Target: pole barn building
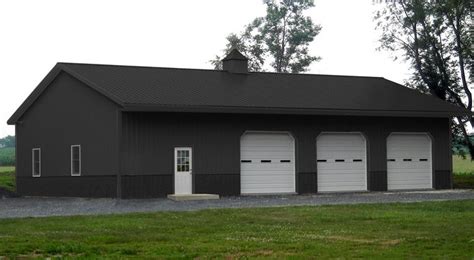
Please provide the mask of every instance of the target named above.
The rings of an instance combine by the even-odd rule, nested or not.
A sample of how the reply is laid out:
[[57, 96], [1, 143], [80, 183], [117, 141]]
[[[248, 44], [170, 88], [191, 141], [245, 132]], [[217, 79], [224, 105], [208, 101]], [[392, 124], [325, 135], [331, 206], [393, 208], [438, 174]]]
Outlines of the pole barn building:
[[223, 61], [223, 70], [208, 70], [58, 63], [7, 122], [16, 126], [17, 146], [17, 190], [20, 195], [140, 198], [158, 197], [173, 194], [210, 193], [221, 195], [340, 192], [430, 189], [447, 189], [452, 187], [452, 165], [450, 131], [451, 116], [471, 115], [469, 111], [379, 77], [366, 77], [248, 72], [246, 58], [235, 49]]

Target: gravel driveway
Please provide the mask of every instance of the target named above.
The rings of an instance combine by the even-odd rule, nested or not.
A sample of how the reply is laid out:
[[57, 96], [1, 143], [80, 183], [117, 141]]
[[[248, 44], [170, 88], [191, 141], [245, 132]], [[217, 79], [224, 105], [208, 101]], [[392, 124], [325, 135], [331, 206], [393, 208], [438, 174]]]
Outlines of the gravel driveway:
[[86, 215], [163, 211], [185, 211], [215, 208], [240, 208], [308, 205], [324, 205], [347, 204], [411, 202], [447, 200], [459, 200], [474, 199], [474, 190], [439, 190], [437, 191], [386, 192], [354, 193], [308, 195], [270, 196], [254, 196], [226, 197], [219, 200], [195, 201], [182, 201], [178, 202], [165, 199], [142, 199], [126, 200], [104, 199], [66, 198], [43, 198], [33, 197], [0, 199], [0, 218], [42, 217], [51, 216]]

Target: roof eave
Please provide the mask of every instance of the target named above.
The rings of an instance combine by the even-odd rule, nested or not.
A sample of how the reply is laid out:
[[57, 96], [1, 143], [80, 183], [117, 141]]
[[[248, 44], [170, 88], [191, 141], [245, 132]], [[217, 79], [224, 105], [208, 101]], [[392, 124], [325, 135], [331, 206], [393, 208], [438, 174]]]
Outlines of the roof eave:
[[460, 111], [456, 112], [450, 111], [403, 111], [371, 110], [330, 109], [309, 109], [287, 108], [250, 107], [209, 106], [198, 106], [168, 105], [124, 104], [122, 111], [139, 112], [178, 112], [201, 113], [225, 113], [258, 114], [276, 114], [299, 115], [327, 115], [350, 116], [376, 116], [399, 117], [422, 117], [443, 118], [447, 118], [459, 116], [465, 116], [472, 115], [472, 112], [466, 112]]

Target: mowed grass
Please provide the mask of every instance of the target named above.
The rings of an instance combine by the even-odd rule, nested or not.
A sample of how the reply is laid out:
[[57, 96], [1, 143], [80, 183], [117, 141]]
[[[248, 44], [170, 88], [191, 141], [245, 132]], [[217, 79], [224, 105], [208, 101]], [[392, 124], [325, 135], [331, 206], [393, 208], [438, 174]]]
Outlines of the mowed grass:
[[474, 255], [474, 200], [458, 201], [430, 202], [404, 204], [383, 204], [361, 205], [240, 209], [221, 209], [192, 212], [176, 212], [94, 216], [56, 217], [0, 220], [0, 255], [12, 258], [23, 257], [58, 257], [111, 258], [133, 257], [140, 258], [224, 258], [229, 259], [251, 257], [292, 258], [413, 258], [458, 258], [471, 259]]
[[0, 187], [11, 191], [15, 191], [15, 185], [16, 187], [15, 180], [15, 167], [11, 166], [1, 166], [0, 169]]
[[0, 166], [0, 173], [10, 172], [14, 172], [15, 171], [15, 167], [13, 166]]
[[466, 189], [464, 188], [474, 189], [474, 161], [472, 161], [468, 158], [464, 159], [460, 156], [453, 156], [453, 184], [454, 188], [461, 188]]
[[471, 161], [469, 156], [468, 155], [465, 160], [461, 156], [455, 155], [453, 157], [453, 172], [459, 174], [474, 174], [474, 161]]

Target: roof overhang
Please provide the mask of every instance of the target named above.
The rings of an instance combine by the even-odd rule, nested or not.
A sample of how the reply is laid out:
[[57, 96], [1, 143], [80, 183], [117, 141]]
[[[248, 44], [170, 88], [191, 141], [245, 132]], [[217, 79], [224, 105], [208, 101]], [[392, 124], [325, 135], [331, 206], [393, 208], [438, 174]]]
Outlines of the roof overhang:
[[222, 113], [245, 114], [275, 114], [298, 115], [323, 115], [346, 116], [374, 116], [397, 117], [417, 117], [440, 118], [447, 118], [461, 116], [472, 116], [473, 112], [468, 111], [464, 112], [438, 111], [405, 111], [383, 110], [354, 110], [344, 109], [307, 109], [285, 108], [255, 107], [243, 107], [221, 106], [200, 106], [166, 105], [124, 104], [122, 111], [137, 112], [177, 112], [200, 113]]

